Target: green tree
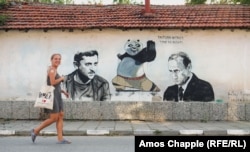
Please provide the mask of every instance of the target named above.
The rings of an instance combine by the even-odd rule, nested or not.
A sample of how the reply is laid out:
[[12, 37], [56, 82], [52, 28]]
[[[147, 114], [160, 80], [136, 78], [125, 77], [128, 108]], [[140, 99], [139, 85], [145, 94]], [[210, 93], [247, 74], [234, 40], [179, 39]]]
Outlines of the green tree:
[[35, 0], [38, 2], [43, 3], [47, 3], [52, 4], [50, 3], [59, 4], [73, 4], [74, 1], [72, 0]]
[[113, 3], [122, 4], [130, 4], [130, 0], [113, 0]]
[[[4, 14], [0, 13], [0, 26], [3, 25], [4, 25], [8, 18], [8, 16]], [[7, 5], [7, 1], [5, 0], [0, 0], [0, 9], [2, 9]]]
[[5, 6], [7, 4], [7, 0], [0, 0], [0, 7]]
[[239, 1], [237, 0], [211, 0], [211, 4], [231, 4], [235, 3], [232, 1], [235, 1], [236, 4], [236, 1]]
[[42, 3], [57, 4], [73, 4], [74, 2], [74, 0], [20, 0], [17, 2], [33, 2]]
[[186, 4], [194, 4], [192, 5], [199, 4], [205, 4], [207, 0], [186, 0]]
[[103, 0], [99, 0], [98, 2], [95, 0], [88, 0], [88, 4], [101, 5], [103, 4], [102, 1]]
[[5, 23], [9, 18], [9, 16], [4, 14], [0, 14], [0, 26], [3, 25], [5, 25]]
[[113, 0], [113, 3], [120, 4], [142, 4], [142, 0], [141, 2], [136, 2], [136, 0]]
[[211, 0], [211, 4], [250, 4], [250, 0]]
[[250, 4], [250, 0], [233, 0], [234, 4], [238, 3], [243, 4]]

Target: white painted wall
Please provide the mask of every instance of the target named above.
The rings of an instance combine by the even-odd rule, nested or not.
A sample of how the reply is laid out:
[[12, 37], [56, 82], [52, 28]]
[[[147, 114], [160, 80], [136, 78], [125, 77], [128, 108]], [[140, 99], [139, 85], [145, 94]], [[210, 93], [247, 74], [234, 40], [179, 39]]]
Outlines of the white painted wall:
[[250, 54], [250, 32], [245, 30], [188, 30], [184, 31], [176, 30], [130, 30], [126, 31], [111, 29], [106, 29], [102, 30], [89, 30], [81, 31], [75, 30], [72, 32], [57, 30], [50, 30], [46, 33], [41, 30], [31, 30], [27, 32], [11, 30], [7, 32], [0, 30], [0, 100], [24, 100], [35, 99], [37, 93], [41, 85], [45, 80], [46, 69], [50, 62], [50, 55], [57, 52], [62, 54], [62, 63], [59, 69], [59, 73], [63, 75], [67, 74], [74, 70], [72, 62], [74, 54], [78, 51], [84, 51], [92, 49], [96, 49], [99, 53], [100, 60], [99, 63], [98, 74], [109, 80], [112, 96], [112, 100], [116, 101], [121, 100], [126, 101], [130, 100], [151, 101], [151, 97], [142, 93], [137, 93], [134, 98], [119, 97], [115, 96], [115, 90], [111, 82], [112, 78], [116, 77], [116, 71], [119, 61], [116, 57], [117, 53], [124, 53], [123, 47], [127, 39], [139, 39], [145, 46], [147, 40], [153, 40], [156, 42], [157, 56], [155, 61], [148, 63], [145, 67], [147, 77], [158, 85], [161, 90], [158, 95], [162, 97], [164, 92], [168, 85], [172, 85], [170, 75], [168, 71], [167, 60], [170, 54], [177, 51], [183, 51], [187, 52], [192, 60], [193, 72], [200, 78], [209, 81], [212, 85], [214, 89], [216, 99], [222, 99], [227, 100], [229, 90], [250, 90], [250, 62], [247, 61]]

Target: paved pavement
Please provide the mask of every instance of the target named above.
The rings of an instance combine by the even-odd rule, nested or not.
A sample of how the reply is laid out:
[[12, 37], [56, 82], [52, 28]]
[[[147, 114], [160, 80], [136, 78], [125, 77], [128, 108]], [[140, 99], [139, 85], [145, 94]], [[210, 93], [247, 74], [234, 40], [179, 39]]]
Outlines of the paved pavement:
[[[153, 135], [162, 136], [160, 135], [169, 136], [190, 135], [211, 136], [231, 136], [235, 135], [250, 136], [250, 122], [246, 121], [210, 121], [206, 122], [192, 121], [169, 121], [159, 122], [137, 121], [79, 121], [64, 121], [64, 135], [67, 136], [128, 136]], [[31, 129], [39, 125], [43, 121], [37, 120], [0, 120], [0, 136], [29, 136]], [[41, 135], [47, 136], [51, 136], [56, 135], [56, 130], [55, 123], [40, 132]]]

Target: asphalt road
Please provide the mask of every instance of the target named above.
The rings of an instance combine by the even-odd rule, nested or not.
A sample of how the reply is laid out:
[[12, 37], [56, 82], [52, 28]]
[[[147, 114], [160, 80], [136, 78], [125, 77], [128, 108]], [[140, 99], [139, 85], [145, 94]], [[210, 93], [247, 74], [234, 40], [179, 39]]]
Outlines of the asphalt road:
[[56, 136], [38, 136], [35, 143], [32, 143], [31, 138], [28, 136], [8, 136], [6, 137], [0, 137], [0, 151], [3, 152], [134, 152], [134, 136], [72, 136], [64, 137], [67, 139], [71, 141], [73, 143], [69, 144], [57, 144]]

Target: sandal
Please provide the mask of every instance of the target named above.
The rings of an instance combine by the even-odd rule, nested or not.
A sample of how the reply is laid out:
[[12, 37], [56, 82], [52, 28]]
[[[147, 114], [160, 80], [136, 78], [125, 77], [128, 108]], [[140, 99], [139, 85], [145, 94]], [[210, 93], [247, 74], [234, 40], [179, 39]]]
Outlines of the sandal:
[[32, 129], [31, 132], [31, 138], [33, 143], [34, 143], [36, 138], [36, 134], [34, 133], [34, 129]]
[[64, 139], [62, 140], [58, 142], [56, 143], [58, 144], [71, 144], [71, 142], [67, 140]]

